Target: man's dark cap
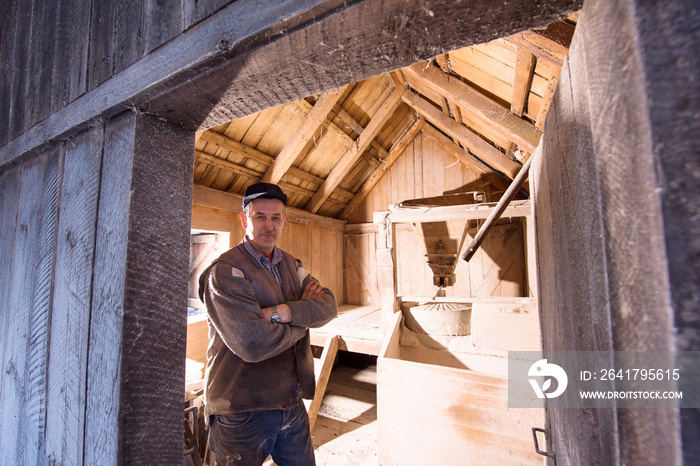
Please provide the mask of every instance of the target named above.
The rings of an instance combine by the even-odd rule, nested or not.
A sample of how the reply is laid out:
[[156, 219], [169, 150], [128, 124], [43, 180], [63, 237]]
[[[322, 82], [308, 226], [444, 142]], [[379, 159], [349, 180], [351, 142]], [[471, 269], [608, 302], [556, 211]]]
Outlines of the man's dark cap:
[[281, 200], [286, 206], [287, 199], [287, 195], [282, 191], [280, 187], [275, 184], [260, 182], [250, 186], [245, 189], [243, 200], [243, 209], [252, 201], [259, 198], [271, 198]]

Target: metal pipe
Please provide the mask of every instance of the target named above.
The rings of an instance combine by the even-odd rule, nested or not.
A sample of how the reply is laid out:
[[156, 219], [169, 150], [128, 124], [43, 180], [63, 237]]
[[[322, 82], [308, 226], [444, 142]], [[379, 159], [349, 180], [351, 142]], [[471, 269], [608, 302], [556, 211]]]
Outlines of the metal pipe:
[[540, 150], [535, 150], [523, 166], [512, 182], [509, 186], [506, 191], [473, 239], [462, 258], [467, 262], [471, 259], [481, 244], [484, 240], [486, 236], [525, 182], [532, 161]]

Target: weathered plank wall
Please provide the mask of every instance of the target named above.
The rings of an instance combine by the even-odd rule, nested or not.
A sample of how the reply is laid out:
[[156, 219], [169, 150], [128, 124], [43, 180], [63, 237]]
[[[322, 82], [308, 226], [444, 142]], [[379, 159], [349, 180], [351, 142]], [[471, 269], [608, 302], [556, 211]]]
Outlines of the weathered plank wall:
[[170, 2], [156, 1], [135, 2], [127, 0], [105, 2], [98, 0], [78, 0], [70, 2], [36, 2], [15, 0], [3, 2], [0, 13], [2, 80], [0, 102], [0, 120], [8, 123], [0, 134], [1, 146], [124, 70], [158, 47], [235, 0], [218, 0]]
[[[188, 261], [182, 249], [187, 244], [190, 206], [171, 195], [175, 185], [185, 186], [191, 181], [193, 136], [156, 119], [129, 112], [78, 134], [72, 141], [57, 145], [4, 173], [2, 187], [2, 291], [3, 303], [2, 386], [0, 458], [19, 464], [111, 464], [117, 459], [150, 461], [152, 448], [171, 452], [170, 465], [181, 455], [181, 433], [162, 430], [161, 425], [179, 425], [182, 415], [181, 399], [184, 380], [185, 294], [166, 292], [162, 286], [186, 285], [186, 277], [171, 274]], [[145, 428], [155, 434], [143, 443], [127, 440]], [[145, 331], [170, 335], [159, 340], [140, 338]], [[180, 365], [162, 365], [160, 357], [183, 361]], [[144, 249], [152, 261], [142, 260]]]
[[[389, 169], [349, 218], [350, 223], [372, 222], [373, 211], [386, 211], [389, 205], [411, 199], [480, 190], [490, 194], [492, 187], [479, 174], [467, 167], [431, 138], [421, 133]], [[460, 297], [525, 296], [525, 246], [522, 224], [515, 218], [513, 223], [497, 226], [469, 263], [459, 260], [457, 264], [455, 285], [446, 289], [447, 295]], [[425, 253], [434, 253], [437, 241], [442, 239], [447, 253], [455, 253], [465, 226], [465, 221], [423, 223], [414, 227], [409, 224], [397, 225], [395, 234], [397, 293], [402, 296], [433, 296], [437, 289], [433, 284], [433, 273], [427, 262]], [[375, 257], [375, 233], [362, 233], [346, 234], [345, 257], [346, 303], [362, 305], [377, 304], [377, 284]], [[473, 238], [482, 222], [471, 220], [466, 243]]]
[[490, 194], [490, 185], [477, 173], [459, 161], [433, 139], [421, 132], [392, 166], [355, 210], [348, 219], [349, 223], [373, 222], [373, 212], [386, 210], [389, 204], [396, 204], [409, 199], [439, 196], [452, 193], [483, 190]]
[[[698, 268], [700, 176], [699, 140], [700, 85], [694, 77], [700, 73], [697, 48], [700, 43], [700, 17], [696, 7], [683, 2], [590, 1], [584, 5], [579, 25], [546, 123], [543, 156], [533, 167], [539, 283], [545, 350], [699, 350], [700, 340], [697, 323], [700, 313]], [[700, 458], [696, 440], [700, 432], [697, 410], [622, 410], [553, 410], [548, 413], [550, 439], [559, 464], [696, 464]]]

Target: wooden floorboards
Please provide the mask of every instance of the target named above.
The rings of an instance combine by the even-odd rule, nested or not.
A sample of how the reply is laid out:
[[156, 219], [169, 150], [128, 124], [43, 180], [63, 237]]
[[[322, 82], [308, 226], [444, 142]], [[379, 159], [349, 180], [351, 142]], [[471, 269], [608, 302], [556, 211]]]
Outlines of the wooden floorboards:
[[356, 354], [340, 353], [338, 366], [333, 369], [324, 399], [320, 409], [313, 435], [317, 465], [367, 465], [378, 464], [377, 447], [377, 438], [378, 432], [376, 396], [376, 358]]
[[376, 357], [340, 351], [331, 375], [312, 435], [316, 454], [316, 462], [318, 466], [330, 465], [378, 465], [378, 443], [377, 438], [378, 432], [376, 396]]

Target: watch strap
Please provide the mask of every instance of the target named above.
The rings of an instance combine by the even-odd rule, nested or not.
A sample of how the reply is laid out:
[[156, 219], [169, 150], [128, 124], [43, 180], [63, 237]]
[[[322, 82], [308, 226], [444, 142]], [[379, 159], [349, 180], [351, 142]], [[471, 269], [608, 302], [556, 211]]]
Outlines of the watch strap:
[[277, 305], [273, 305], [271, 308], [271, 322], [273, 323], [277, 323], [277, 324], [281, 323], [281, 320], [278, 314], [277, 309]]

